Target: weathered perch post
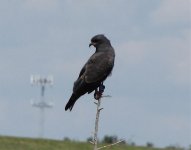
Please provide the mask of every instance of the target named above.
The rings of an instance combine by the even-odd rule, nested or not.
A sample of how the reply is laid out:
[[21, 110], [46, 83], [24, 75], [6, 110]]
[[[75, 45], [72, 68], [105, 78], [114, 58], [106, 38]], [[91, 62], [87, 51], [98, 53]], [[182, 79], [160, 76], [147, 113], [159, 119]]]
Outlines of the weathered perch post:
[[97, 136], [98, 132], [99, 119], [100, 111], [104, 108], [100, 108], [101, 103], [102, 93], [104, 92], [105, 86], [102, 84], [104, 83], [102, 83], [99, 88], [99, 90], [95, 92], [94, 97], [97, 101], [97, 104], [95, 101], [95, 103], [97, 106], [96, 118], [95, 123], [94, 138], [93, 139], [94, 141], [93, 142], [94, 146], [94, 150], [97, 150], [98, 138]]
[[121, 140], [115, 143], [111, 144], [98, 148], [98, 131], [99, 121], [100, 111], [104, 108], [100, 108], [101, 104], [101, 98], [103, 97], [102, 95], [104, 91], [105, 87], [102, 82], [98, 90], [99, 91], [95, 91], [94, 96], [94, 97], [97, 101], [98, 102], [94, 102], [97, 106], [96, 118], [95, 123], [95, 127], [93, 141], [90, 141], [90, 143], [94, 145], [94, 150], [98, 150], [108, 147], [110, 147], [119, 143], [125, 140]]

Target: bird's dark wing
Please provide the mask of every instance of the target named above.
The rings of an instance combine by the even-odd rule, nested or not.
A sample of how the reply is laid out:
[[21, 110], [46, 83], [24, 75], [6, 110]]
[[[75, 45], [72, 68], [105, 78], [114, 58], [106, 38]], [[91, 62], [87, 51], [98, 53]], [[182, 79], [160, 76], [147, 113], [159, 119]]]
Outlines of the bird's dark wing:
[[86, 67], [86, 63], [81, 70], [78, 77], [79, 79], [84, 73], [86, 68], [85, 65]]
[[110, 74], [113, 67], [113, 61], [114, 61], [113, 57], [111, 57], [110, 53], [103, 53], [99, 52], [101, 53], [96, 53], [90, 58], [85, 66], [84, 78], [86, 83], [91, 83], [99, 81], [101, 82]]
[[73, 92], [67, 104], [66, 105], [65, 110], [69, 110], [68, 109], [72, 110], [73, 107], [78, 98], [86, 93], [90, 93], [94, 90], [100, 86], [100, 85], [107, 77], [111, 72], [114, 65], [115, 54], [114, 50], [111, 45], [109, 40], [103, 35], [96, 35], [91, 39], [91, 43], [90, 46], [93, 45], [96, 49], [96, 51], [90, 58], [81, 70], [77, 80], [74, 82], [73, 91]]
[[101, 82], [105, 80], [108, 75], [110, 74], [113, 67], [114, 56], [113, 58], [110, 53], [105, 53], [99, 52], [101, 53], [94, 53], [87, 62], [81, 70], [78, 78], [74, 83], [73, 92], [82, 91], [79, 93], [83, 93], [90, 92], [93, 90], [91, 89], [86, 89], [86, 84], [92, 84], [97, 82]]

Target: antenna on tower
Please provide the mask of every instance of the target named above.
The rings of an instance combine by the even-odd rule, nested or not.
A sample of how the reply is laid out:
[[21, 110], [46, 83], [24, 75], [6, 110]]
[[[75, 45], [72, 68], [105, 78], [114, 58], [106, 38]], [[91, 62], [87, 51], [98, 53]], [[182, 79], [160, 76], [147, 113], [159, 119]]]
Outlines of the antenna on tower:
[[41, 87], [40, 100], [40, 102], [35, 102], [32, 100], [31, 102], [32, 106], [36, 107], [40, 109], [40, 114], [39, 131], [39, 138], [43, 138], [44, 136], [44, 131], [45, 115], [45, 108], [51, 108], [53, 107], [53, 103], [51, 102], [46, 102], [45, 99], [45, 88], [47, 85], [52, 86], [53, 86], [53, 76], [41, 77], [43, 76], [37, 75], [31, 75], [30, 80], [31, 85], [36, 85]]

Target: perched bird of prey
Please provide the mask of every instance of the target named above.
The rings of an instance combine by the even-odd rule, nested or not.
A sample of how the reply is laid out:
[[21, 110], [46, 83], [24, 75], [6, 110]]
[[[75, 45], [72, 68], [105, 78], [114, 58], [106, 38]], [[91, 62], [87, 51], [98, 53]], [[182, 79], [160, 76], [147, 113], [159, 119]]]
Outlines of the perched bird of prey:
[[88, 93], [88, 94], [95, 90], [96, 91], [97, 89], [110, 74], [113, 68], [114, 64], [115, 57], [115, 53], [113, 47], [112, 48], [110, 41], [102, 34], [100, 34], [95, 36], [91, 39], [91, 43], [89, 44], [89, 48], [90, 46], [94, 46], [96, 49], [95, 53], [92, 55], [86, 63], [81, 70], [79, 75], [77, 79], [74, 83], [73, 90], [73, 92], [68, 102], [65, 107], [65, 110], [69, 110], [68, 109], [71, 111], [74, 105], [78, 98], [86, 93]]

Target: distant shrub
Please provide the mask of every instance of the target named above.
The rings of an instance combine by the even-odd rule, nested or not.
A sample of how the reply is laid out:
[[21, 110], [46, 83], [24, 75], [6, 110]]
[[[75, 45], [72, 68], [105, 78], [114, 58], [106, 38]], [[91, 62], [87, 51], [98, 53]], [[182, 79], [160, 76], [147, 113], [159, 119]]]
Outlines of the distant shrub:
[[136, 146], [136, 143], [135, 142], [131, 142], [127, 144], [131, 146]]
[[119, 143], [125, 145], [127, 144], [125, 140], [121, 139], [118, 141], [122, 141]]
[[72, 140], [68, 137], [64, 137], [64, 139], [62, 140], [66, 141], [70, 141]]
[[105, 135], [102, 141], [102, 143], [106, 143], [110, 144], [114, 143], [118, 141], [118, 137], [117, 136], [113, 136]]
[[151, 148], [154, 147], [154, 144], [150, 142], [147, 142], [146, 144], [146, 148], [147, 147]]
[[164, 149], [169, 150], [183, 150], [185, 149], [178, 146], [171, 145], [169, 146], [168, 146]]
[[86, 141], [88, 142], [93, 141], [93, 138], [92, 137], [88, 137]]

